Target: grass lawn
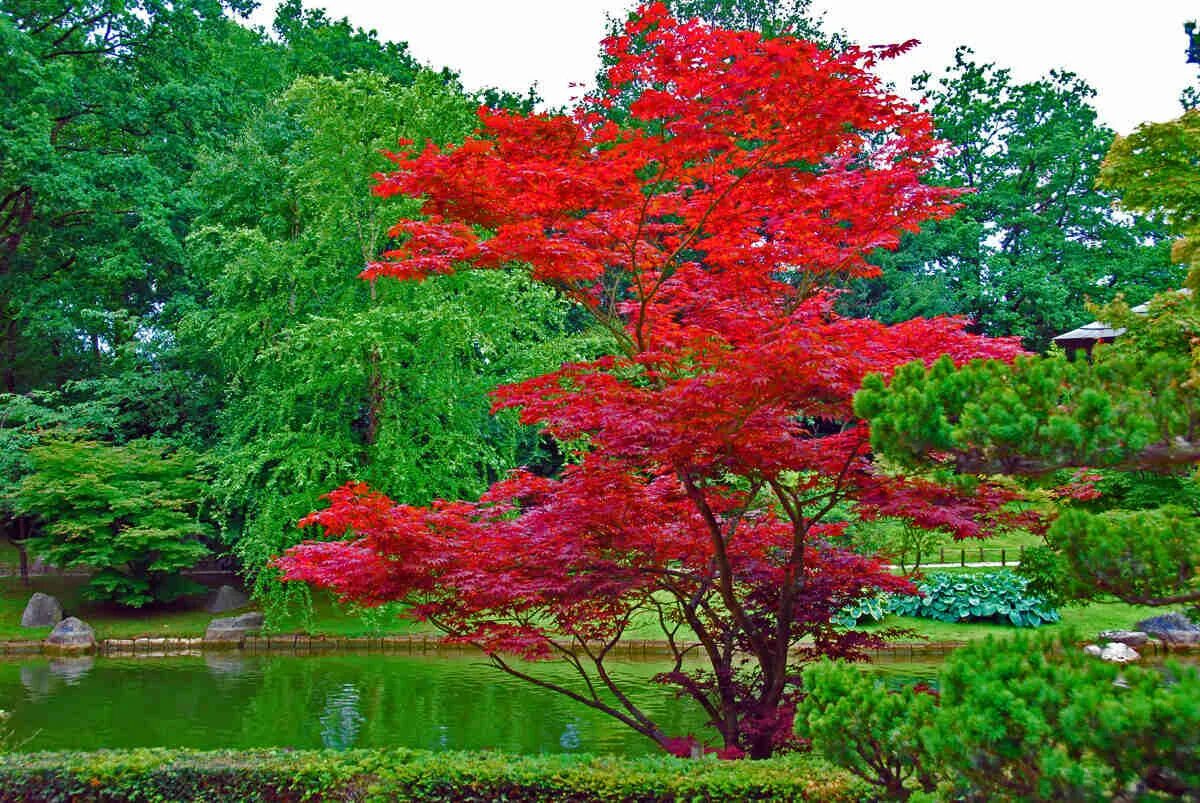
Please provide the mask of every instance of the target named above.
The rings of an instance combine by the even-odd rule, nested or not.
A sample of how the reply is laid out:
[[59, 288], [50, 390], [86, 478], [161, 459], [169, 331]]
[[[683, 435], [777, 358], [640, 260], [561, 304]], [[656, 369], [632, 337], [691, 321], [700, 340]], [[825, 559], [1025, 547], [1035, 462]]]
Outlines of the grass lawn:
[[[1037, 628], [1037, 633], [1055, 633], [1070, 629], [1075, 631], [1081, 638], [1091, 638], [1101, 631], [1107, 630], [1130, 629], [1139, 620], [1164, 612], [1163, 610], [1142, 606], [1134, 606], [1119, 602], [1106, 602], [1066, 608], [1061, 611], [1062, 621]], [[860, 629], [873, 631], [889, 627], [899, 627], [913, 630], [930, 642], [969, 641], [981, 640], [989, 636], [1001, 637], [1029, 630], [999, 623], [981, 622], [950, 623], [916, 617], [888, 616], [882, 622], [861, 625]]]
[[[200, 637], [213, 617], [237, 615], [240, 611], [214, 615], [203, 610], [204, 595], [181, 600], [170, 605], [131, 609], [81, 600], [79, 592], [84, 578], [74, 577], [39, 576], [34, 578], [28, 588], [16, 577], [0, 577], [0, 640], [42, 640], [49, 634], [51, 628], [22, 628], [18, 622], [31, 593], [38, 591], [54, 595], [63, 604], [65, 616], [78, 616], [94, 628], [98, 639], [150, 637]], [[431, 628], [405, 619], [389, 618], [376, 628], [355, 614], [341, 608], [328, 595], [315, 595], [311, 627], [305, 627], [304, 619], [297, 613], [278, 623], [277, 632], [297, 632], [344, 637], [389, 635], [416, 632], [433, 632]]]
[[[36, 591], [52, 594], [62, 602], [66, 614], [80, 617], [95, 629], [98, 638], [177, 637], [199, 637], [215, 616], [202, 610], [204, 596], [197, 596], [170, 605], [139, 609], [127, 609], [80, 600], [79, 592], [83, 578], [46, 576], [33, 578], [31, 587], [25, 587], [17, 577], [0, 577], [0, 640], [42, 640], [49, 634], [50, 628], [21, 628], [18, 621], [30, 594]], [[298, 632], [347, 638], [437, 632], [430, 626], [397, 616], [378, 616], [374, 622], [366, 621], [359, 615], [338, 605], [328, 594], [316, 593], [311, 618], [306, 619], [298, 610], [276, 622], [275, 633], [294, 633]], [[1041, 633], [1073, 628], [1086, 639], [1103, 630], [1130, 628], [1136, 621], [1163, 611], [1116, 602], [1066, 608], [1062, 612], [1062, 622], [1040, 628]], [[862, 625], [865, 631], [893, 627], [909, 628], [930, 642], [968, 641], [1015, 633], [1020, 629], [999, 623], [945, 623], [927, 619], [890, 616], [881, 623]], [[663, 634], [656, 621], [647, 617], [630, 629], [628, 639], [660, 640]]]

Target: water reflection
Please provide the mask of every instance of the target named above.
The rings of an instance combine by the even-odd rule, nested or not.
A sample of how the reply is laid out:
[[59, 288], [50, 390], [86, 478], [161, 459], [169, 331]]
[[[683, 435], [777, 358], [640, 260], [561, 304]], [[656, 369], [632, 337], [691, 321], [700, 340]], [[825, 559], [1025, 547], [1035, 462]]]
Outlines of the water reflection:
[[568, 722], [565, 726], [562, 734], [559, 739], [559, 745], [563, 750], [568, 752], [577, 750], [582, 746], [582, 741], [577, 724], [574, 722]]
[[66, 657], [53, 658], [49, 662], [48, 673], [64, 680], [67, 685], [77, 685], [88, 675], [95, 665], [95, 657], [90, 656]]
[[[510, 753], [590, 752], [635, 755], [658, 752], [655, 744], [599, 712], [496, 671], [473, 655], [348, 654], [309, 656], [224, 654], [148, 659], [105, 657], [48, 661], [44, 659], [0, 660], [0, 708], [12, 711], [17, 740], [29, 738], [22, 750], [85, 750], [158, 746], [203, 749], [273, 747], [311, 748], [404, 747], [439, 750], [495, 750]], [[663, 660], [615, 662], [610, 670], [635, 701], [669, 733], [706, 733], [701, 713], [649, 678], [669, 668]], [[569, 684], [578, 681], [570, 667], [550, 663], [530, 670], [558, 683]]]
[[351, 684], [344, 684], [339, 690], [327, 696], [325, 705], [320, 717], [322, 742], [326, 748], [341, 750], [348, 749], [354, 745], [363, 717], [359, 710], [359, 693], [356, 687]]

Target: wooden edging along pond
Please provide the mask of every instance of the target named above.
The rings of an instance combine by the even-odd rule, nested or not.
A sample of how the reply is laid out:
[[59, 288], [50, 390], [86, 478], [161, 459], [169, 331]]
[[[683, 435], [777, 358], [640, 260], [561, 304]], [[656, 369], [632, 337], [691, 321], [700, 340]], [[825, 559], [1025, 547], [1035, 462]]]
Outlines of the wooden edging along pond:
[[[312, 636], [304, 634], [276, 634], [245, 637], [237, 641], [212, 642], [198, 637], [185, 638], [157, 637], [100, 640], [93, 650], [61, 650], [49, 647], [43, 641], [23, 640], [0, 641], [0, 656], [93, 654], [104, 656], [145, 656], [193, 655], [205, 652], [238, 652], [246, 654], [283, 653], [301, 654], [354, 653], [408, 653], [461, 654], [478, 652], [472, 645], [446, 644], [432, 635], [401, 635], [369, 638], [359, 637]], [[903, 642], [865, 651], [868, 656], [887, 660], [943, 657], [971, 642], [965, 641], [941, 641], [937, 642]], [[666, 643], [660, 640], [624, 640], [610, 653], [618, 657], [669, 657], [671, 653]], [[1200, 651], [1199, 645], [1169, 645], [1154, 639], [1137, 648], [1142, 655], [1163, 655]]]

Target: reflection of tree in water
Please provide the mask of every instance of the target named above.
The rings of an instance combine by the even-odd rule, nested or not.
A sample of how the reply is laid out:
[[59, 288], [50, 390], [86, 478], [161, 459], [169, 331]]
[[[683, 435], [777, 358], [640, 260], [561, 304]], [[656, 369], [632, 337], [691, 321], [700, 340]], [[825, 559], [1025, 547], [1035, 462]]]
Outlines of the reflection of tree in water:
[[582, 744], [582, 740], [576, 720], [567, 722], [559, 739], [560, 748], [568, 751], [579, 749]]
[[364, 719], [359, 710], [360, 698], [358, 689], [352, 684], [345, 684], [328, 695], [320, 717], [322, 742], [326, 748], [342, 750], [350, 748], [357, 739], [360, 726]]

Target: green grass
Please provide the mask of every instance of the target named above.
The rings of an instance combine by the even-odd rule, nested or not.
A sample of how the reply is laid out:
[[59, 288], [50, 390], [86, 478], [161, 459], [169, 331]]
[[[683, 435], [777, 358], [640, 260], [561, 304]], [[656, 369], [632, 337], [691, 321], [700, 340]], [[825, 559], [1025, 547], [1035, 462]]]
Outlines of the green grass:
[[[80, 594], [84, 578], [74, 577], [39, 576], [31, 578], [31, 586], [26, 586], [16, 577], [0, 577], [0, 640], [40, 640], [49, 635], [51, 628], [24, 628], [19, 625], [21, 615], [31, 593], [38, 591], [56, 596], [63, 605], [65, 615], [78, 617], [93, 627], [98, 639], [115, 638], [160, 637], [181, 638], [202, 636], [209, 622], [214, 618], [235, 615], [241, 611], [213, 615], [203, 610], [205, 595], [188, 598], [172, 604], [135, 609], [129, 609], [82, 600]], [[306, 620], [298, 614], [283, 618], [275, 630], [282, 633], [300, 632], [341, 637], [379, 636], [433, 631], [427, 626], [397, 617], [388, 618], [380, 628], [366, 622], [358, 615], [339, 606], [327, 594], [314, 595], [313, 615], [305, 627]]]
[[[54, 595], [62, 602], [66, 615], [78, 616], [94, 628], [99, 639], [150, 637], [200, 637], [215, 615], [203, 611], [203, 595], [170, 605], [139, 609], [126, 609], [80, 600], [79, 593], [83, 578], [47, 576], [33, 578], [31, 587], [24, 586], [17, 577], [0, 577], [0, 640], [42, 640], [49, 634], [50, 628], [20, 628], [19, 619], [30, 594], [35, 590]], [[276, 622], [275, 632], [333, 636], [341, 638], [372, 637], [436, 632], [431, 626], [397, 616], [378, 617], [374, 623], [337, 604], [330, 595], [314, 594], [312, 614], [308, 619], [295, 611]], [[1112, 602], [1065, 608], [1060, 623], [1042, 626], [1041, 632], [1072, 628], [1085, 638], [1103, 630], [1130, 628], [1137, 620], [1163, 612], [1157, 609]], [[915, 631], [921, 639], [933, 642], [970, 641], [1012, 634], [1021, 629], [998, 623], [947, 623], [926, 619], [892, 616], [879, 623], [861, 626], [867, 631], [897, 626]], [[628, 631], [627, 638], [653, 640], [664, 638], [657, 622], [646, 616]]]

